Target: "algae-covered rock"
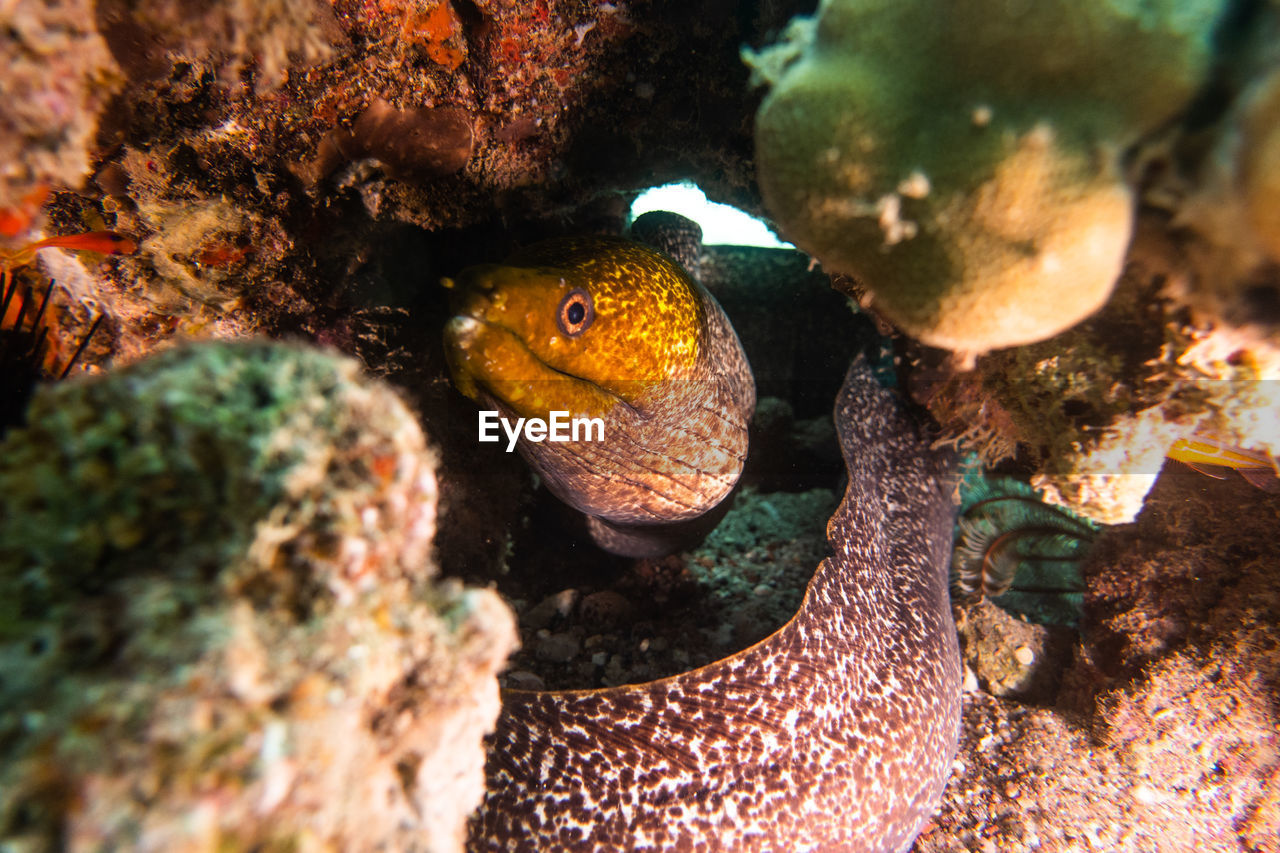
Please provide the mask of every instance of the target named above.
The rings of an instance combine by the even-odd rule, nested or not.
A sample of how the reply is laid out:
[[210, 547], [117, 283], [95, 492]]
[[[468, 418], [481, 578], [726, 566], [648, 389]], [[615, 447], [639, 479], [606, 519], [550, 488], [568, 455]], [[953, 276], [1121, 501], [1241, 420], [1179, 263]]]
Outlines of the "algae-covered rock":
[[1068, 327], [1103, 305], [1120, 270], [1133, 222], [1131, 190], [1121, 175], [1121, 151], [1178, 113], [1202, 82], [1219, 0], [1141, 4], [1116, 0], [1011, 4], [982, 0], [943, 4], [870, 0], [823, 0], [814, 22], [791, 27], [790, 41], [753, 61], [774, 84], [755, 120], [758, 170], [764, 201], [786, 236], [832, 270], [855, 275], [873, 292], [877, 310], [924, 342], [969, 354], [1044, 339]]
[[0, 443], [0, 841], [27, 849], [459, 849], [466, 815], [478, 802], [483, 788], [481, 738], [499, 710], [495, 675], [515, 641], [509, 613], [493, 593], [436, 581], [429, 553], [436, 522], [435, 458], [412, 415], [388, 387], [363, 377], [354, 361], [316, 350], [261, 342], [189, 345], [104, 375], [39, 389], [23, 426]]
[[[354, 585], [363, 563], [391, 559], [423, 572], [434, 519], [431, 459], [413, 417], [388, 389], [362, 381], [355, 363], [316, 351], [261, 343], [188, 347], [170, 351], [103, 379], [54, 385], [39, 392], [28, 410], [27, 425], [6, 439], [0, 476], [6, 509], [0, 528], [0, 564], [7, 572], [5, 584], [22, 571], [23, 586], [4, 598], [6, 607], [42, 605], [44, 592], [67, 580], [103, 582], [135, 571], [140, 564], [176, 563], [197, 570], [219, 568], [248, 555], [261, 570], [298, 563], [325, 568]], [[370, 540], [355, 549], [347, 540]], [[356, 510], [377, 511], [367, 519]]]

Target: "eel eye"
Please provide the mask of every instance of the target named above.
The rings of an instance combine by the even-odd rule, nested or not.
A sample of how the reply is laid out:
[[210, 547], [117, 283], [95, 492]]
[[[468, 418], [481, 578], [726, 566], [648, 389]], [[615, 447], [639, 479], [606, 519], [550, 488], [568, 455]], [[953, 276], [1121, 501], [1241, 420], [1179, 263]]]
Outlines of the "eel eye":
[[562, 332], [571, 337], [576, 337], [586, 330], [594, 320], [594, 307], [590, 296], [584, 289], [576, 288], [566, 295], [559, 305], [557, 316], [558, 324]]

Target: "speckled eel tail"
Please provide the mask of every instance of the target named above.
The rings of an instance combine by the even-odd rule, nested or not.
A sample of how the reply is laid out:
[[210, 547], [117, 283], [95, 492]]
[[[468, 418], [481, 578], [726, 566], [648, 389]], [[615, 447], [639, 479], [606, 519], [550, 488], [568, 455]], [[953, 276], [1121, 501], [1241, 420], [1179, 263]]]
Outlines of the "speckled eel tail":
[[834, 555], [819, 565], [795, 618], [764, 641], [718, 662], [665, 680], [598, 690], [555, 692], [508, 691], [487, 758], [487, 795], [470, 829], [472, 850], [906, 850], [937, 807], [958, 741], [961, 667], [945, 582], [953, 520], [948, 458], [930, 450], [916, 426], [860, 359], [850, 369], [834, 410], [850, 481], [843, 502], [827, 526]]

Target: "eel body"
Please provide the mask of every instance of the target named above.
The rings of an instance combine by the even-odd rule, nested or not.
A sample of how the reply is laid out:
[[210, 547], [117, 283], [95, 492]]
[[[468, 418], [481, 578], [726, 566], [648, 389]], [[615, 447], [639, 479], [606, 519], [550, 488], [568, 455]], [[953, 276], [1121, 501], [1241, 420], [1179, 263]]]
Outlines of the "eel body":
[[810, 850], [899, 851], [907, 849], [937, 806], [958, 743], [961, 667], [946, 585], [953, 520], [949, 458], [930, 450], [916, 426], [860, 359], [851, 367], [834, 412], [849, 479], [843, 502], [827, 526], [833, 553], [815, 572], [796, 617], [764, 641], [719, 662], [664, 680], [597, 690], [541, 692], [507, 691], [487, 756], [487, 795], [471, 826], [470, 850]]
[[633, 557], [656, 556], [696, 544], [723, 514], [746, 459], [748, 426], [756, 403], [753, 377], [737, 337], [717, 301], [666, 254], [620, 237], [554, 239], [531, 246], [501, 264], [470, 267], [445, 284], [454, 290], [454, 315], [445, 329], [446, 354], [458, 389], [513, 422], [522, 417], [548, 419], [552, 412], [565, 412], [567, 419], [599, 418], [603, 427], [594, 440], [558, 442], [518, 439], [518, 449], [555, 495], [585, 513], [594, 540], [609, 551]]

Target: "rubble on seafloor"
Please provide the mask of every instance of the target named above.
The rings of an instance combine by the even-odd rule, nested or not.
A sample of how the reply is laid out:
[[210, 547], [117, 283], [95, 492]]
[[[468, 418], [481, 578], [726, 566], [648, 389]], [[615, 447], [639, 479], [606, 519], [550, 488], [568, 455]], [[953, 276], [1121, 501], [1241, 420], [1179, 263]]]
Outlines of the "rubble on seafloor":
[[829, 554], [824, 527], [838, 500], [832, 489], [816, 488], [808, 491], [761, 494], [750, 489], [739, 494], [728, 514], [701, 546], [666, 558], [623, 562], [605, 557], [585, 557], [583, 569], [508, 587], [520, 619], [522, 644], [502, 678], [504, 685], [526, 689], [577, 689], [635, 683], [673, 675], [717, 661], [766, 637], [797, 613], [804, 588], [819, 563]]
[[[0, 264], [20, 285], [51, 294], [44, 322], [60, 354], [85, 346], [73, 373], [108, 373], [107, 384], [48, 387], [3, 444], [7, 455], [47, 417], [46, 447], [0, 460], [26, 486], [105, 411], [87, 397], [188, 357], [187, 338], [297, 337], [344, 351], [397, 387], [439, 456], [395, 445], [440, 479], [436, 560], [401, 557], [379, 527], [337, 541], [276, 519], [271, 501], [217, 502], [196, 488], [165, 505], [174, 461], [211, 476], [207, 450], [138, 451], [127, 464], [148, 476], [141, 516], [103, 492], [121, 471], [100, 459], [60, 473], [79, 483], [63, 508], [92, 516], [86, 495], [100, 494], [93, 536], [70, 547], [43, 525], [45, 554], [70, 574], [22, 574], [22, 594], [4, 597], [0, 673], [0, 827], [11, 839], [84, 849], [137, 838], [168, 850], [210, 838], [230, 847], [327, 838], [342, 846], [408, 847], [400, 829], [455, 845], [479, 777], [455, 785], [435, 760], [479, 774], [477, 738], [496, 712], [496, 675], [513, 640], [497, 598], [427, 573], [496, 584], [519, 602], [529, 660], [506, 675], [509, 684], [613, 684], [721, 656], [783, 618], [824, 550], [820, 530], [840, 482], [828, 411], [844, 365], [872, 324], [890, 335], [904, 386], [939, 421], [940, 435], [1109, 529], [1088, 566], [1080, 626], [1036, 626], [983, 602], [958, 617], [972, 674], [963, 747], [942, 813], [916, 850], [1133, 849], [1275, 850], [1280, 831], [1273, 585], [1275, 498], [1235, 477], [1216, 482], [1163, 461], [1174, 440], [1194, 434], [1268, 454], [1280, 452], [1279, 6], [1276, 2], [1044, 3], [1035, 27], [1001, 24], [1009, 5], [973, 0], [952, 7], [965, 26], [906, 26], [919, 9], [854, 0], [825, 0], [827, 33], [809, 19], [814, 3], [723, 0], [282, 0], [222, 3], [18, 0], [1, 12]], [[675, 178], [694, 180], [714, 198], [774, 216], [804, 253], [722, 248], [704, 254], [705, 280], [735, 323], [762, 389], [741, 505], [700, 552], [641, 566], [593, 553], [513, 454], [476, 454], [473, 409], [449, 387], [440, 353], [441, 277], [552, 232], [621, 231], [636, 191]], [[812, 205], [813, 176], [792, 172], [794, 147], [770, 154], [764, 201], [755, 183], [753, 123], [763, 97], [738, 54], [746, 43], [761, 74], [786, 89], [829, 62], [859, 99], [833, 95], [818, 112], [842, 133], [835, 145], [805, 124], [794, 134], [848, 193]], [[46, 250], [20, 266], [12, 253], [40, 238], [110, 229], [138, 244], [128, 255]], [[392, 399], [326, 356], [263, 348], [258, 356], [330, 370], [385, 415]], [[688, 595], [695, 629], [675, 642], [653, 626], [677, 607], [654, 593]], [[367, 589], [335, 567], [362, 549], [393, 576]], [[247, 401], [217, 384], [175, 389], [228, 416]], [[992, 310], [994, 280], [1006, 295], [1043, 281], [1016, 320]], [[910, 279], [956, 285], [942, 300], [893, 291]], [[365, 425], [308, 438], [330, 447], [384, 433]], [[308, 508], [310, 522], [341, 523], [353, 505]], [[309, 570], [280, 576], [254, 560], [284, 556]], [[923, 250], [922, 275], [900, 275], [897, 259]], [[326, 488], [309, 459], [294, 487]], [[111, 418], [98, 426], [121, 442], [133, 427]], [[928, 63], [960, 60], [942, 87]], [[211, 568], [232, 560], [246, 572], [239, 583]], [[222, 525], [197, 542], [180, 537], [204, 522]], [[786, 198], [819, 219], [795, 226]], [[348, 646], [387, 656], [358, 666]], [[856, 231], [864, 253], [834, 245]], [[417, 430], [400, 413], [396, 436]]]

